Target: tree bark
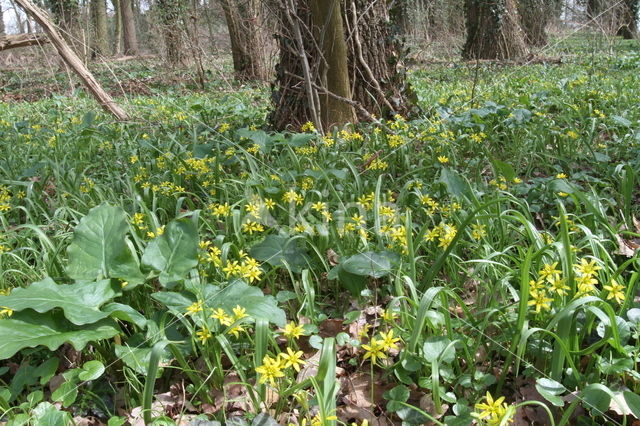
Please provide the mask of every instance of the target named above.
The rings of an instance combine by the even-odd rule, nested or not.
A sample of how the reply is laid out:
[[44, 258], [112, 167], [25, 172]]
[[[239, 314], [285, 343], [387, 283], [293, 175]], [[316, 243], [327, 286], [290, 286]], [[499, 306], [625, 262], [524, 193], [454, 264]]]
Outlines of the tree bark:
[[103, 56], [109, 54], [108, 39], [108, 30], [107, 13], [105, 0], [91, 0], [90, 7], [94, 30], [92, 52], [94, 56]]
[[268, 78], [267, 61], [265, 45], [267, 41], [261, 32], [262, 20], [260, 2], [256, 0], [219, 0], [225, 16], [231, 44], [235, 76], [238, 81], [265, 80]]
[[625, 39], [635, 39], [637, 32], [637, 26], [638, 12], [640, 8], [640, 0], [624, 0], [620, 6], [619, 17], [620, 26], [617, 31], [617, 35], [621, 36]]
[[553, 15], [553, 1], [549, 0], [520, 0], [518, 3], [518, 9], [526, 43], [530, 46], [538, 47], [542, 47], [546, 45], [548, 41], [546, 29], [550, 19]]
[[[320, 49], [323, 60], [319, 61], [318, 72], [318, 78], [320, 86], [327, 89], [328, 93], [320, 94], [320, 117], [322, 121], [322, 128], [327, 130], [334, 126], [341, 127], [350, 122], [355, 122], [355, 113], [352, 105], [341, 100], [339, 98], [352, 99], [349, 79], [347, 49], [339, 0], [311, 0], [313, 35]], [[329, 93], [336, 95], [331, 97]]]
[[0, 1], [0, 36], [4, 35], [5, 33], [4, 15], [3, 14], [2, 4]]
[[483, 59], [517, 59], [528, 54], [523, 32], [520, 26], [515, 0], [465, 0], [465, 4], [467, 24], [467, 39], [463, 51], [463, 57], [470, 60]]
[[135, 23], [132, 6], [132, 0], [119, 0], [122, 23], [124, 46], [124, 54], [133, 56], [138, 55], [139, 51]]
[[181, 29], [186, 27], [184, 20], [184, 12], [183, 8], [184, 2], [180, 0], [158, 0], [157, 4], [161, 27], [164, 40], [166, 60], [170, 66], [174, 66], [183, 65], [184, 57], [184, 46]]
[[[404, 88], [405, 75], [401, 72], [402, 40], [397, 34], [395, 2], [382, 0], [374, 2], [366, 0], [335, 0], [343, 5], [341, 16], [343, 36], [339, 37], [328, 29], [320, 32], [312, 30], [314, 19], [313, 6], [315, 1], [327, 10], [333, 0], [278, 0], [280, 15], [280, 27], [277, 37], [280, 50], [272, 99], [275, 107], [270, 116], [271, 125], [279, 130], [291, 126], [298, 127], [308, 121], [314, 122], [319, 130], [324, 124], [339, 125], [345, 124], [346, 119], [327, 121], [328, 98], [343, 104], [344, 111], [355, 108], [357, 120], [372, 120], [374, 115], [382, 117], [405, 112], [406, 100]], [[339, 68], [344, 64], [344, 55], [335, 45], [341, 38], [346, 44], [347, 79], [329, 77], [330, 61], [334, 61], [333, 71], [343, 75]], [[295, 34], [296, 23], [304, 33], [299, 36]], [[349, 90], [342, 90], [346, 80]], [[334, 54], [343, 58], [330, 58]], [[318, 39], [323, 34], [324, 40]], [[286, 17], [290, 11], [292, 16]]]
[[29, 0], [15, 0], [24, 10], [28, 14], [40, 25], [64, 61], [78, 76], [83, 82], [87, 88], [105, 110], [113, 115], [120, 120], [128, 120], [129, 118], [125, 111], [119, 107], [111, 97], [105, 92], [91, 73], [76, 54], [65, 41], [47, 15], [46, 12], [35, 5]]
[[[402, 1], [382, 1], [372, 2], [368, 0], [346, 0], [344, 14], [345, 18], [349, 63], [349, 74], [352, 78], [353, 98], [370, 114], [380, 117], [390, 117], [394, 114], [407, 114], [407, 90], [403, 59], [406, 55], [403, 34], [398, 22], [402, 23], [405, 5]], [[368, 119], [361, 109], [358, 113], [360, 119]]]
[[123, 51], [122, 46], [123, 48], [122, 20], [122, 14], [121, 9], [120, 0], [111, 0], [114, 10], [114, 48], [113, 50], [115, 55], [117, 56], [121, 55]]
[[15, 48], [44, 44], [49, 42], [48, 38], [42, 34], [26, 34], [8, 35], [4, 35], [0, 32], [0, 51], [7, 50]]

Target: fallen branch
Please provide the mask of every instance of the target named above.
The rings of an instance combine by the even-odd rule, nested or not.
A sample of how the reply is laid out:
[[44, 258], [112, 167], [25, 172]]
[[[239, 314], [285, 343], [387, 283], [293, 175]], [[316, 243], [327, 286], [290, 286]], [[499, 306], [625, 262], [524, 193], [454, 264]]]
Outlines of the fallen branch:
[[8, 35], [0, 36], [0, 51], [8, 50], [13, 48], [26, 47], [36, 45], [41, 45], [49, 42], [48, 38], [43, 34], [19, 34], [15, 35]]
[[29, 0], [15, 0], [24, 10], [31, 17], [40, 25], [64, 61], [79, 77], [87, 88], [105, 110], [113, 115], [120, 120], [128, 120], [129, 117], [125, 111], [116, 104], [109, 94], [107, 94], [84, 64], [76, 54], [69, 46], [62, 37], [55, 26], [51, 21], [46, 12], [41, 9]]

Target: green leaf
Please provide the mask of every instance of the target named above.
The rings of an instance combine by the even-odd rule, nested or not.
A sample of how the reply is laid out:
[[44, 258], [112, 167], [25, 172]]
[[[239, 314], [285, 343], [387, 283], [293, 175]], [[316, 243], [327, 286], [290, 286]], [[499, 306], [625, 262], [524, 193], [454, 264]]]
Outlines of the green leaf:
[[16, 288], [7, 296], [0, 296], [0, 306], [5, 306], [16, 311], [20, 311], [30, 308], [38, 312], [43, 313], [58, 308], [62, 309], [66, 318], [74, 324], [79, 325], [93, 323], [107, 317], [108, 313], [102, 312], [99, 308], [117, 295], [112, 286], [110, 280], [104, 280], [96, 282], [67, 285], [58, 285], [50, 277], [32, 284], [25, 288]]
[[88, 215], [81, 219], [75, 230], [73, 239], [68, 248], [69, 262], [67, 268], [67, 272], [71, 278], [78, 280], [93, 280], [107, 278], [119, 278], [127, 281], [131, 284], [138, 284], [144, 279], [135, 260], [125, 241], [128, 228], [125, 212], [121, 207], [113, 207], [104, 203], [88, 211]]
[[352, 295], [357, 296], [366, 288], [367, 281], [365, 276], [357, 275], [346, 271], [341, 264], [335, 267], [331, 270], [327, 276], [329, 280], [339, 279], [340, 282]]
[[250, 255], [259, 261], [266, 262], [273, 266], [283, 266], [287, 264], [293, 272], [298, 273], [304, 268], [308, 266], [309, 260], [304, 247], [298, 239], [294, 240], [290, 240], [290, 238], [278, 235], [268, 235], [263, 241], [253, 246], [250, 251]]
[[83, 366], [81, 370], [78, 375], [78, 378], [82, 381], [88, 381], [95, 380], [101, 376], [105, 370], [104, 365], [100, 361], [94, 360], [86, 362]]
[[633, 414], [637, 419], [640, 419], [640, 395], [626, 390], [623, 394], [624, 395], [624, 399], [627, 405]]
[[423, 345], [423, 357], [430, 363], [437, 361], [448, 363], [452, 362], [455, 357], [455, 349], [453, 345], [450, 346], [451, 340], [444, 336], [433, 336], [426, 339]]
[[85, 325], [78, 327], [70, 323], [62, 317], [51, 313], [34, 315], [33, 311], [16, 312], [11, 318], [0, 320], [0, 359], [8, 359], [20, 350], [26, 348], [32, 348], [42, 345], [53, 351], [65, 343], [69, 343], [78, 351], [83, 349], [88, 342], [111, 338], [120, 332], [116, 324], [113, 320], [106, 318], [95, 323]]
[[387, 405], [387, 409], [390, 411], [395, 412], [405, 407], [397, 402], [405, 403], [409, 398], [410, 394], [409, 387], [402, 385], [398, 385], [388, 391], [384, 392], [384, 398], [388, 401]]
[[78, 385], [75, 380], [67, 380], [60, 385], [51, 395], [52, 400], [57, 402], [61, 402], [64, 407], [68, 407], [73, 404], [76, 400], [78, 393]]
[[392, 271], [392, 262], [395, 262], [396, 260], [392, 253], [388, 252], [374, 253], [376, 252], [364, 252], [350, 257], [341, 263], [341, 268], [348, 273], [361, 276], [369, 276], [377, 279], [387, 275]]
[[471, 188], [468, 182], [458, 173], [454, 170], [444, 167], [441, 171], [439, 181], [444, 184], [449, 194], [458, 198], [466, 196], [470, 196], [472, 192]]
[[164, 233], [149, 243], [143, 254], [142, 263], [160, 272], [160, 283], [166, 286], [170, 283], [184, 279], [189, 271], [197, 266], [198, 233], [195, 225], [191, 220], [185, 219], [171, 221], [167, 226]]
[[601, 415], [608, 411], [611, 401], [611, 395], [603, 390], [596, 386], [588, 385], [581, 393], [582, 403], [585, 408], [596, 411], [592, 414]]
[[495, 159], [491, 160], [497, 175], [498, 174], [502, 176], [511, 182], [516, 176], [515, 171], [511, 165], [505, 162]]
[[156, 300], [163, 304], [170, 309], [182, 312], [189, 306], [195, 302], [196, 298], [189, 293], [185, 292], [180, 293], [174, 292], [158, 292], [151, 294], [151, 297]]
[[48, 402], [42, 402], [36, 406], [32, 412], [32, 418], [30, 423], [34, 426], [66, 426], [72, 423], [71, 415], [67, 412], [58, 410], [58, 408]]
[[130, 306], [123, 304], [114, 302], [106, 305], [102, 308], [102, 311], [110, 316], [110, 317], [124, 321], [134, 324], [140, 328], [146, 328], [148, 319], [141, 314]]
[[536, 384], [535, 386], [538, 391], [546, 400], [550, 402], [554, 405], [560, 407], [564, 406], [564, 400], [559, 396], [567, 390], [563, 385], [556, 381], [551, 379], [545, 378], [540, 378], [536, 380]]
[[223, 308], [228, 314], [238, 305], [246, 309], [246, 314], [255, 319], [259, 318], [263, 318], [280, 327], [284, 327], [286, 323], [286, 319], [285, 312], [278, 307], [274, 297], [265, 295], [260, 288], [247, 285], [243, 280], [234, 280], [226, 287], [221, 290], [216, 286], [209, 285], [205, 289], [205, 306], [212, 309]]

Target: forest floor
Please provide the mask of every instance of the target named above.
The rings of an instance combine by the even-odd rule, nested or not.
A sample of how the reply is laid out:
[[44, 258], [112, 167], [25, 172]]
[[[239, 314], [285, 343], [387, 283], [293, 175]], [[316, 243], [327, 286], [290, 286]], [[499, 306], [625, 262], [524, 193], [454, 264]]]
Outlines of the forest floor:
[[525, 66], [454, 61], [416, 67], [408, 74], [419, 108], [414, 116], [394, 118], [319, 135], [312, 126], [273, 133], [266, 125], [271, 99], [266, 85], [238, 85], [219, 77], [228, 63], [213, 67], [203, 91], [190, 71], [166, 70], [152, 60], [114, 62], [94, 67], [99, 78], [134, 117], [130, 123], [113, 122], [63, 71], [46, 67], [3, 72], [0, 78], [0, 397], [0, 423], [48, 425], [83, 424], [279, 424], [520, 424], [628, 424], [640, 420], [640, 301], [638, 294], [640, 231], [640, 48], [635, 41], [610, 44], [585, 36], [557, 41], [547, 54], [563, 61]]

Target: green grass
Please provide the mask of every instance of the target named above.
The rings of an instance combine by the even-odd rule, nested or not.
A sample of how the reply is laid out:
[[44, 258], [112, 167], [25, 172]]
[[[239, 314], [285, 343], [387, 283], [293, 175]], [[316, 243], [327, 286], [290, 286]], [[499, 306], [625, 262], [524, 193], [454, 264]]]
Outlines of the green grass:
[[[160, 410], [153, 397], [176, 388], [203, 417], [223, 421], [239, 413], [250, 419], [262, 411], [280, 422], [348, 423], [381, 416], [411, 424], [434, 422], [470, 424], [473, 412], [495, 425], [526, 405], [541, 404], [519, 394], [528, 386], [546, 403], [539, 413], [563, 424], [585, 421], [616, 424], [639, 415], [638, 339], [637, 258], [631, 251], [619, 253], [619, 242], [635, 243], [640, 231], [635, 225], [640, 152], [638, 51], [627, 45], [612, 57], [576, 57], [563, 65], [437, 67], [413, 71], [411, 79], [421, 113], [321, 136], [311, 130], [276, 133], [264, 130], [269, 96], [261, 87], [183, 95], [161, 89], [153, 96], [130, 97], [125, 103], [136, 122], [115, 124], [88, 99], [53, 98], [27, 103], [0, 104], [0, 284], [1, 329], [0, 407], [11, 424], [66, 417], [70, 412], [109, 419], [140, 406], [145, 420], [193, 415], [182, 405], [173, 410]], [[369, 399], [357, 416], [345, 414], [345, 403], [351, 395], [345, 382], [369, 377]], [[74, 343], [83, 361], [72, 367], [52, 367], [45, 360], [64, 360], [72, 346], [60, 344], [84, 333], [84, 341]], [[46, 386], [56, 372], [65, 374], [65, 387], [52, 394]], [[45, 287], [78, 294], [78, 303], [46, 293]], [[630, 412], [619, 414], [608, 407], [614, 399], [625, 399]], [[18, 332], [35, 337], [21, 346]], [[77, 319], [72, 313], [83, 308], [92, 313]], [[36, 326], [51, 324], [47, 337]], [[61, 400], [63, 411], [49, 404]]]

